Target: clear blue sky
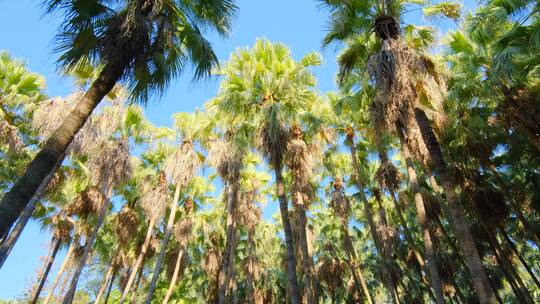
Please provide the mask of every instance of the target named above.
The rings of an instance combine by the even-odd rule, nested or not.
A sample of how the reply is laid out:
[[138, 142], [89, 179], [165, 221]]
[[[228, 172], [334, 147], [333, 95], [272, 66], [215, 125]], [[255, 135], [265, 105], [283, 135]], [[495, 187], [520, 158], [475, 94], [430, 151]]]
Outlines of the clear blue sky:
[[[327, 18], [326, 13], [317, 7], [318, 3], [314, 0], [238, 0], [239, 12], [235, 21], [231, 36], [225, 40], [213, 35], [208, 36], [213, 43], [216, 53], [221, 61], [228, 59], [230, 53], [238, 47], [251, 46], [258, 37], [265, 37], [273, 41], [283, 42], [291, 48], [294, 57], [298, 59], [310, 51], [319, 51], [325, 59], [323, 65], [315, 69], [320, 91], [334, 90], [334, 78], [336, 70], [334, 50], [322, 51], [320, 46]], [[15, 57], [26, 60], [29, 68], [45, 76], [47, 83], [46, 92], [50, 97], [68, 95], [72, 89], [69, 79], [63, 78], [56, 73], [55, 62], [57, 55], [52, 52], [54, 35], [60, 20], [50, 16], [43, 17], [39, 0], [0, 0], [0, 50], [7, 50]], [[48, 242], [50, 238], [48, 233], [40, 231], [37, 223], [31, 223], [24, 232], [16, 247], [0, 271], [0, 299], [13, 299], [21, 295], [25, 287], [32, 283], [35, 275], [35, 270], [40, 264], [40, 257], [46, 254]], [[156, 125], [171, 126], [171, 114], [180, 111], [191, 111], [198, 107], [202, 107], [203, 103], [215, 95], [219, 83], [215, 79], [198, 84], [191, 82], [191, 74], [187, 70], [184, 75], [176, 80], [160, 100], [150, 100], [146, 109], [147, 117]], [[57, 262], [63, 258], [63, 253], [58, 256]]]

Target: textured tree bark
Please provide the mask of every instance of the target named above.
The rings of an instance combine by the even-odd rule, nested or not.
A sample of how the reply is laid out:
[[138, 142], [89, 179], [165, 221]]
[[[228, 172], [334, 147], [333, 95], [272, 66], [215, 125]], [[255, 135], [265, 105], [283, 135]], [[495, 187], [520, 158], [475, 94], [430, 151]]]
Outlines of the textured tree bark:
[[103, 224], [110, 205], [111, 204], [110, 199], [112, 195], [112, 189], [109, 189], [104, 203], [100, 210], [100, 212], [96, 223], [89, 238], [87, 238], [83, 253], [79, 261], [72, 278], [69, 289], [63, 299], [62, 304], [71, 304], [73, 300], [77, 286], [78, 282], [80, 276], [92, 249], [94, 241], [96, 240], [99, 230]]
[[17, 181], [8, 193], [2, 198], [0, 205], [0, 235], [5, 234], [10, 228], [30, 201], [35, 195], [39, 187], [47, 177], [54, 169], [56, 164], [60, 161], [76, 134], [82, 127], [96, 107], [106, 94], [113, 88], [115, 84], [120, 78], [126, 66], [129, 59], [107, 64], [96, 80], [92, 84], [88, 90], [78, 102], [75, 107], [60, 126], [55, 130], [42, 149], [28, 165], [25, 172]]
[[231, 255], [234, 255], [233, 250], [235, 246], [235, 225], [234, 212], [237, 204], [238, 192], [238, 185], [235, 183], [227, 183], [227, 204], [226, 208], [227, 212], [226, 221], [226, 235], [225, 246], [223, 254], [223, 263], [222, 263], [219, 275], [219, 284], [218, 303], [222, 304], [226, 303], [227, 290], [230, 280], [230, 272], [229, 270], [231, 262]]
[[441, 149], [426, 114], [421, 109], [415, 108], [415, 116], [419, 126], [423, 139], [430, 154], [431, 161], [441, 180], [448, 204], [450, 217], [455, 230], [455, 235], [461, 246], [467, 266], [471, 275], [480, 303], [496, 303], [495, 295], [491, 289], [488, 278], [477, 250], [464, 213], [455, 192], [456, 184], [446, 165]]
[[34, 304], [38, 303], [39, 298], [42, 290], [44, 286], [51, 268], [54, 262], [57, 253], [61, 245], [61, 241], [53, 236], [53, 245], [52, 250], [49, 256], [48, 257], [46, 265], [37, 287], [34, 294], [33, 299], [31, 303]]
[[113, 273], [112, 277], [109, 283], [109, 287], [108, 287], [104, 302], [106, 304], [108, 303], [108, 298], [109, 300], [110, 295], [114, 282], [114, 280], [118, 272], [118, 269], [115, 269]]
[[179, 251], [175, 264], [175, 267], [171, 281], [163, 302], [163, 304], [167, 304], [171, 296], [177, 281], [178, 277], [183, 271], [183, 268], [182, 270], [180, 269], [183, 264], [183, 261], [186, 257], [186, 252], [184, 248]]
[[282, 174], [282, 165], [278, 160], [273, 162], [276, 185], [276, 190], [279, 201], [280, 211], [284, 228], [286, 247], [287, 270], [288, 286], [291, 304], [300, 304], [300, 292], [299, 290], [296, 272], [296, 260], [294, 250], [294, 246], [290, 221], [289, 219], [288, 204], [287, 198], [285, 192], [285, 187]]
[[[54, 169], [47, 176], [40, 185], [34, 196], [28, 205], [24, 209], [15, 225], [0, 245], [0, 270], [19, 238], [26, 225], [31, 218], [35, 209], [36, 204], [43, 198], [46, 193], [45, 192], [50, 181], [60, 166], [65, 156], [62, 156], [57, 163]], [[10, 230], [8, 229], [6, 232]]]
[[113, 258], [113, 262], [110, 263], [107, 270], [106, 275], [98, 293], [94, 302], [94, 304], [99, 304], [103, 295], [104, 295], [106, 289], [107, 289], [110, 278], [111, 280], [112, 275], [115, 270], [115, 266], [114, 259]]
[[152, 216], [145, 237], [143, 245], [135, 263], [132, 268], [125, 288], [124, 289], [119, 302], [121, 304], [123, 304], [125, 301], [132, 288], [131, 288], [136, 276], [139, 269], [142, 265], [143, 260], [146, 255], [147, 250], [150, 242], [154, 226], [156, 220], [155, 216]]
[[301, 225], [300, 238], [300, 245], [302, 256], [303, 267], [303, 271], [305, 276], [306, 284], [306, 296], [307, 304], [313, 304], [317, 303], [317, 299], [314, 288], [313, 274], [314, 272], [313, 267], [313, 263], [311, 255], [309, 254], [307, 238], [307, 219], [306, 212], [305, 208], [299, 206], [300, 210], [299, 211]]
[[248, 247], [248, 267], [246, 275], [246, 297], [247, 303], [255, 303], [254, 290], [254, 269], [255, 247], [255, 243], [252, 230], [248, 229], [248, 243], [247, 241]]
[[75, 247], [76, 242], [77, 244], [77, 239], [75, 239], [71, 241], [71, 242], [65, 257], [59, 270], [51, 286], [48, 294], [43, 303], [44, 304], [48, 304], [52, 298], [52, 297], [57, 286], [66, 268], [72, 253]]
[[344, 235], [345, 249], [349, 259], [350, 260], [351, 270], [356, 287], [359, 293], [363, 293], [367, 300], [368, 304], [376, 304], [375, 299], [372, 299], [360, 266], [358, 262], [352, 241], [350, 237], [347, 223], [342, 223], [342, 230]]
[[181, 186], [176, 184], [176, 187], [173, 201], [171, 203], [170, 210], [170, 214], [168, 220], [167, 225], [164, 232], [164, 236], [160, 244], [159, 254], [156, 263], [145, 301], [146, 304], [150, 304], [152, 299], [155, 288], [160, 274], [161, 268], [165, 255], [168, 243], [174, 223], [176, 211], [180, 194]]
[[377, 228], [373, 218], [373, 213], [365, 194], [363, 185], [360, 179], [360, 171], [361, 173], [356, 154], [356, 150], [353, 136], [349, 136], [349, 142], [350, 152], [352, 160], [353, 169], [353, 178], [359, 190], [360, 198], [364, 206], [364, 209], [375, 245], [378, 254], [382, 261], [382, 266], [383, 276], [386, 288], [390, 295], [392, 300], [395, 304], [399, 303], [399, 298], [397, 294], [397, 288], [390, 276], [391, 273], [387, 267], [386, 258], [382, 253], [382, 243], [377, 232]]
[[445, 302], [442, 290], [442, 285], [438, 269], [436, 263], [435, 253], [432, 241], [426, 214], [424, 202], [420, 190], [416, 174], [408, 147], [403, 139], [403, 135], [401, 133], [400, 135], [403, 157], [405, 160], [410, 186], [414, 194], [414, 197], [418, 220], [422, 230], [422, 235], [424, 243], [424, 249], [427, 262], [426, 264], [430, 279], [431, 286], [434, 292], [436, 303], [440, 304], [444, 304]]

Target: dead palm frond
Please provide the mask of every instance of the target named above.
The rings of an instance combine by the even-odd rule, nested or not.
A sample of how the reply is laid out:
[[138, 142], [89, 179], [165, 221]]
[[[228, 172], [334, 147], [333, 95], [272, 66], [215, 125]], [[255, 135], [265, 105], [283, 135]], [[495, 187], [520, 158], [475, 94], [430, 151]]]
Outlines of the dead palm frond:
[[8, 143], [9, 151], [13, 153], [20, 151], [23, 147], [23, 143], [20, 137], [19, 138], [17, 127], [11, 125], [6, 121], [0, 118], [0, 143]]
[[138, 221], [138, 217], [135, 211], [126, 205], [122, 209], [117, 215], [116, 219], [116, 223], [115, 230], [121, 245], [125, 246], [128, 245], [133, 238], [134, 233], [137, 231]]
[[159, 175], [157, 184], [153, 187], [146, 191], [145, 190], [141, 197], [141, 205], [145, 214], [148, 219], [153, 218], [158, 219], [162, 217], [165, 211], [166, 204], [168, 197], [168, 185], [164, 174], [163, 173]]
[[100, 153], [91, 157], [89, 161], [89, 166], [95, 184], [99, 185], [104, 189], [111, 189], [126, 181], [131, 177], [132, 169], [130, 159], [129, 144], [126, 139], [115, 140], [115, 141], [102, 143]]
[[70, 236], [74, 226], [72, 220], [71, 220], [62, 212], [60, 212], [60, 213], [53, 216], [51, 220], [52, 223], [54, 228], [53, 229], [53, 236], [61, 242], [67, 242], [70, 238]]
[[174, 230], [174, 232], [176, 239], [182, 247], [186, 247], [191, 237], [192, 229], [193, 225], [192, 220], [190, 217], [185, 217], [178, 223], [177, 224]]
[[387, 189], [391, 191], [396, 191], [399, 187], [400, 182], [401, 178], [401, 175], [399, 171], [387, 157], [386, 153], [380, 153], [380, 164], [375, 175], [375, 177], [381, 187]]
[[235, 209], [235, 217], [241, 225], [245, 226], [250, 232], [254, 232], [257, 225], [261, 219], [261, 210], [255, 203], [255, 195], [254, 191], [240, 191], [239, 195], [238, 204]]
[[342, 181], [340, 177], [335, 177], [333, 184], [334, 190], [331, 195], [330, 206], [334, 212], [343, 222], [347, 223], [350, 215], [351, 209], [350, 202], [347, 196], [343, 190], [343, 186]]
[[82, 218], [87, 218], [90, 214], [94, 214], [98, 212], [98, 211], [104, 203], [106, 198], [100, 190], [96, 186], [91, 186], [82, 192], [72, 201], [67, 205], [66, 204], [65, 210], [68, 215], [76, 215]]
[[265, 120], [258, 130], [257, 143], [257, 147], [261, 152], [268, 160], [272, 164], [278, 163], [281, 164], [284, 155], [287, 147], [287, 143], [288, 133], [283, 124], [277, 117], [274, 119]]
[[309, 183], [313, 168], [313, 162], [312, 155], [306, 143], [302, 138], [302, 130], [296, 125], [291, 128], [288, 138], [286, 154], [286, 164], [293, 177], [291, 190], [293, 203], [304, 208], [308, 208], [310, 203], [309, 194], [311, 192]]
[[185, 139], [177, 150], [167, 158], [164, 165], [164, 170], [167, 176], [176, 184], [180, 186], [186, 186], [191, 180], [200, 166], [200, 161], [199, 157], [195, 151], [192, 141]]

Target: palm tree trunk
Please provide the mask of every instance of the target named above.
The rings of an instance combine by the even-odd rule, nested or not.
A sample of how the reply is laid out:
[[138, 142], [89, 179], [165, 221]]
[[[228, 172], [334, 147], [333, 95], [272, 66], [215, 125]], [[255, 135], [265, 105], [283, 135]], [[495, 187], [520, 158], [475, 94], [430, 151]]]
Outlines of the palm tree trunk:
[[424, 243], [424, 250], [427, 262], [426, 264], [430, 279], [431, 286], [434, 292], [436, 303], [441, 304], [445, 303], [442, 289], [442, 285], [438, 269], [436, 263], [435, 253], [432, 241], [426, 214], [424, 201], [420, 192], [420, 188], [418, 183], [416, 174], [408, 147], [403, 138], [403, 134], [398, 130], [402, 148], [403, 157], [405, 160], [410, 186], [414, 194], [414, 198], [418, 220], [422, 230], [422, 235]]
[[[29, 204], [25, 207], [13, 229], [9, 233], [0, 245], [0, 270], [19, 238], [26, 225], [32, 217], [36, 204], [44, 197], [47, 187], [55, 172], [60, 166], [64, 158], [63, 155], [57, 163], [54, 169], [47, 176], [40, 185], [38, 189]], [[5, 231], [8, 233], [9, 229]]]
[[121, 76], [131, 58], [121, 58], [121, 60], [111, 61], [107, 64], [88, 90], [77, 103], [75, 107], [60, 126], [56, 129], [47, 141], [42, 149], [29, 164], [26, 169], [24, 174], [19, 178], [11, 189], [2, 199], [0, 203], [0, 235], [5, 234], [10, 228], [24, 209], [35, 195], [39, 187], [63, 157], [69, 145], [72, 141], [76, 134], [82, 127], [90, 116], [93, 111], [107, 93], [109, 93]]
[[107, 304], [108, 302], [109, 297], [114, 283], [114, 280], [118, 272], [118, 269], [115, 269], [113, 272], [111, 279], [109, 283], [109, 287], [108, 287], [106, 295], [104, 300], [104, 304]]
[[423, 139], [430, 154], [431, 161], [441, 180], [448, 204], [450, 216], [455, 230], [455, 235], [461, 246], [465, 260], [473, 281], [480, 303], [496, 303], [496, 299], [490, 286], [488, 278], [477, 250], [464, 213], [460, 205], [459, 200], [455, 193], [456, 185], [452, 176], [446, 165], [441, 149], [426, 114], [421, 109], [415, 108], [415, 116], [419, 126]]
[[160, 274], [161, 268], [167, 249], [168, 240], [169, 240], [174, 223], [176, 211], [180, 194], [181, 187], [178, 183], [176, 186], [174, 197], [170, 207], [170, 213], [167, 224], [165, 228], [163, 239], [161, 241], [160, 246], [159, 253], [154, 270], [145, 301], [145, 304], [150, 304], [152, 299], [155, 288]]
[[345, 221], [342, 225], [342, 229], [344, 237], [345, 246], [345, 250], [348, 257], [350, 261], [351, 272], [353, 276], [353, 280], [355, 281], [355, 286], [358, 292], [359, 293], [363, 293], [367, 300], [368, 304], [376, 304], [375, 299], [372, 299], [360, 266], [357, 259], [351, 237], [350, 238], [348, 226]]
[[[140, 267], [139, 270], [136, 281], [133, 288], [134, 288], [132, 293], [130, 295], [130, 303], [134, 304], [137, 299], [137, 294], [139, 290], [141, 284], [144, 284], [143, 278], [144, 280], [144, 275], [143, 273], [144, 267]], [[143, 266], [146, 262], [146, 256], [143, 260], [142, 264]], [[143, 283], [140, 282], [143, 281]]]
[[69, 260], [77, 242], [76, 238], [70, 243], [68, 250], [60, 268], [51, 286], [48, 294], [43, 303], [43, 304], [47, 304], [49, 303], [60, 280], [69, 262]]
[[490, 246], [494, 253], [498, 263], [501, 269], [505, 275], [514, 292], [517, 297], [522, 300], [519, 302], [530, 304], [534, 303], [530, 294], [525, 285], [519, 276], [515, 271], [513, 265], [511, 265], [506, 257], [502, 255], [502, 250], [496, 238], [491, 230], [489, 230], [482, 222], [482, 226], [487, 235]]
[[109, 282], [116, 267], [114, 259], [113, 260], [109, 265], [103, 282], [101, 286], [94, 302], [94, 304], [99, 304], [101, 299], [104, 294]]
[[139, 267], [142, 267], [142, 263], [147, 251], [149, 243], [150, 243], [156, 217], [152, 215], [147, 231], [144, 241], [143, 245], [135, 263], [131, 270], [129, 278], [120, 299], [119, 304], [123, 304], [131, 290], [132, 285], [139, 269]]
[[288, 284], [288, 288], [291, 299], [291, 304], [300, 304], [300, 292], [299, 290], [296, 272], [296, 260], [294, 250], [294, 246], [290, 221], [289, 219], [288, 204], [287, 198], [285, 192], [285, 187], [282, 174], [282, 166], [280, 160], [274, 160], [273, 164], [276, 183], [276, 188], [284, 230], [286, 246], [287, 272]]
[[92, 249], [94, 241], [96, 240], [99, 230], [103, 224], [110, 205], [110, 199], [112, 195], [112, 187], [108, 191], [105, 201], [102, 206], [96, 223], [89, 238], [87, 238], [83, 253], [79, 261], [72, 278], [69, 289], [64, 298], [61, 304], [71, 304], [77, 287], [78, 281], [84, 267]]
[[247, 242], [248, 248], [248, 267], [246, 275], [246, 303], [255, 303], [254, 292], [254, 267], [255, 249], [255, 245], [253, 236], [253, 232], [248, 228], [247, 238], [248, 238]]
[[225, 246], [223, 254], [223, 262], [220, 269], [219, 280], [218, 303], [223, 304], [226, 302], [227, 286], [229, 286], [230, 278], [229, 264], [231, 263], [231, 254], [232, 256], [235, 240], [235, 225], [234, 212], [237, 203], [238, 189], [238, 184], [229, 182], [227, 186], [227, 203], [226, 210], [227, 208], [226, 223], [226, 237]]
[[315, 293], [313, 277], [313, 266], [312, 257], [308, 251], [307, 232], [307, 220], [306, 211], [304, 207], [298, 205], [299, 211], [300, 223], [301, 227], [300, 232], [300, 246], [302, 257], [303, 267], [303, 271], [305, 276], [306, 286], [306, 294], [307, 304], [314, 304], [318, 301]]
[[518, 251], [514, 243], [508, 235], [503, 227], [500, 227], [499, 229], [503, 237], [508, 245], [514, 253], [518, 258], [523, 266], [526, 270], [538, 288], [540, 289], [540, 283], [534, 272], [531, 267], [525, 260], [522, 256]]
[[382, 242], [379, 237], [373, 217], [373, 212], [364, 192], [364, 187], [359, 177], [361, 172], [356, 155], [356, 150], [353, 136], [349, 136], [349, 145], [353, 168], [353, 178], [359, 190], [360, 199], [361, 199], [371, 232], [378, 254], [382, 260], [382, 268], [384, 281], [387, 289], [394, 303], [399, 303], [396, 287], [390, 276], [390, 271], [386, 262], [386, 257], [382, 253]]
[[33, 299], [31, 303], [34, 304], [38, 303], [39, 297], [44, 286], [51, 268], [54, 262], [57, 253], [61, 245], [61, 241], [55, 237], [53, 235], [53, 239], [52, 244], [53, 244], [51, 252], [48, 257], [47, 260], [45, 268], [42, 274], [37, 287], [34, 293]]
[[185, 259], [185, 252], [186, 252], [184, 248], [182, 248], [178, 253], [172, 278], [168, 289], [162, 304], [166, 304], [168, 303], [173, 291], [177, 281], [179, 274], [184, 271], [180, 269], [184, 259]]

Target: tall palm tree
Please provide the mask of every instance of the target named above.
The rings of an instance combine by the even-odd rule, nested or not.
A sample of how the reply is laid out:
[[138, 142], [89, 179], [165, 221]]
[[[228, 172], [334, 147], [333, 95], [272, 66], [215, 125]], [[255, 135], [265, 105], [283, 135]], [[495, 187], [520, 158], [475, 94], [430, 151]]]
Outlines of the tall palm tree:
[[82, 256], [79, 261], [72, 278], [69, 289], [65, 295], [62, 303], [67, 304], [71, 303], [74, 297], [80, 275], [92, 250], [93, 244], [109, 210], [109, 209], [114, 188], [117, 187], [129, 179], [131, 172], [129, 149], [126, 139], [113, 142], [102, 142], [101, 153], [97, 154], [89, 160], [89, 166], [94, 183], [100, 186], [100, 188], [95, 188], [93, 195], [98, 197], [95, 203], [99, 206], [97, 209], [98, 213], [95, 219], [95, 223], [90, 235], [85, 240], [86, 244]]
[[[288, 202], [282, 173], [287, 141], [287, 124], [291, 124], [296, 116], [304, 112], [306, 103], [315, 99], [313, 95], [314, 78], [308, 67], [320, 64], [320, 57], [314, 53], [306, 55], [298, 62], [292, 59], [289, 51], [283, 44], [274, 44], [265, 40], [258, 40], [253, 48], [237, 50], [219, 73], [225, 77], [221, 84], [218, 97], [209, 105], [218, 109], [224, 116], [230, 126], [243, 126], [239, 130], [250, 135], [249, 137], [258, 139], [257, 148], [265, 157], [275, 174], [276, 188], [285, 235], [287, 262], [287, 270], [288, 286], [292, 304], [300, 303], [300, 293], [296, 273], [296, 261], [294, 253], [294, 247], [288, 210]], [[246, 120], [250, 124], [241, 124]]]
[[42, 182], [65, 153], [68, 146], [101, 100], [121, 79], [126, 81], [133, 97], [145, 103], [151, 92], [162, 91], [179, 72], [189, 63], [194, 65], [196, 79], [207, 75], [218, 61], [209, 42], [203, 36], [200, 28], [208, 28], [222, 35], [227, 35], [236, 7], [232, 1], [222, 0], [207, 2], [195, 1], [179, 2], [171, 0], [159, 1], [127, 0], [123, 1], [99, 0], [81, 5], [82, 1], [60, 0], [45, 1], [46, 13], [60, 12], [66, 16], [57, 37], [57, 50], [63, 53], [58, 60], [61, 66], [71, 69], [89, 62], [103, 67], [98, 77], [91, 85], [65, 120], [51, 135], [24, 173], [0, 202], [0, 235], [4, 235], [30, 201]]
[[[495, 299], [463, 211], [456, 194], [456, 184], [445, 162], [438, 142], [433, 132], [433, 128], [425, 113], [428, 109], [433, 118], [439, 119], [437, 110], [442, 107], [444, 84], [433, 63], [427, 56], [421, 55], [418, 49], [427, 45], [407, 45], [403, 38], [400, 24], [401, 12], [407, 2], [370, 2], [366, 3], [342, 1], [323, 1], [331, 12], [330, 30], [323, 43], [327, 44], [337, 41], [350, 41], [350, 46], [340, 55], [341, 74], [346, 75], [352, 70], [359, 67], [367, 71], [374, 81], [377, 93], [370, 106], [372, 121], [376, 130], [393, 132], [397, 129], [402, 129], [412, 152], [418, 158], [433, 165], [441, 179], [448, 203], [453, 225], [476, 289], [480, 302], [494, 303]], [[454, 19], [459, 17], [459, 4], [445, 2], [424, 7], [423, 10], [426, 15], [443, 15]], [[428, 108], [422, 107], [421, 102], [427, 100], [432, 106]], [[415, 79], [415, 75], [423, 75], [419, 80]]]
[[164, 229], [164, 235], [160, 244], [158, 257], [156, 262], [146, 297], [145, 303], [149, 304], [151, 302], [156, 285], [160, 274], [163, 261], [167, 250], [167, 246], [174, 224], [179, 199], [182, 190], [188, 190], [188, 185], [192, 180], [196, 174], [201, 164], [201, 160], [195, 150], [194, 141], [206, 131], [206, 117], [198, 112], [194, 114], [181, 113], [175, 114], [175, 126], [182, 141], [178, 148], [168, 156], [164, 164], [163, 170], [167, 177], [175, 186], [174, 198], [171, 202], [167, 223]]

